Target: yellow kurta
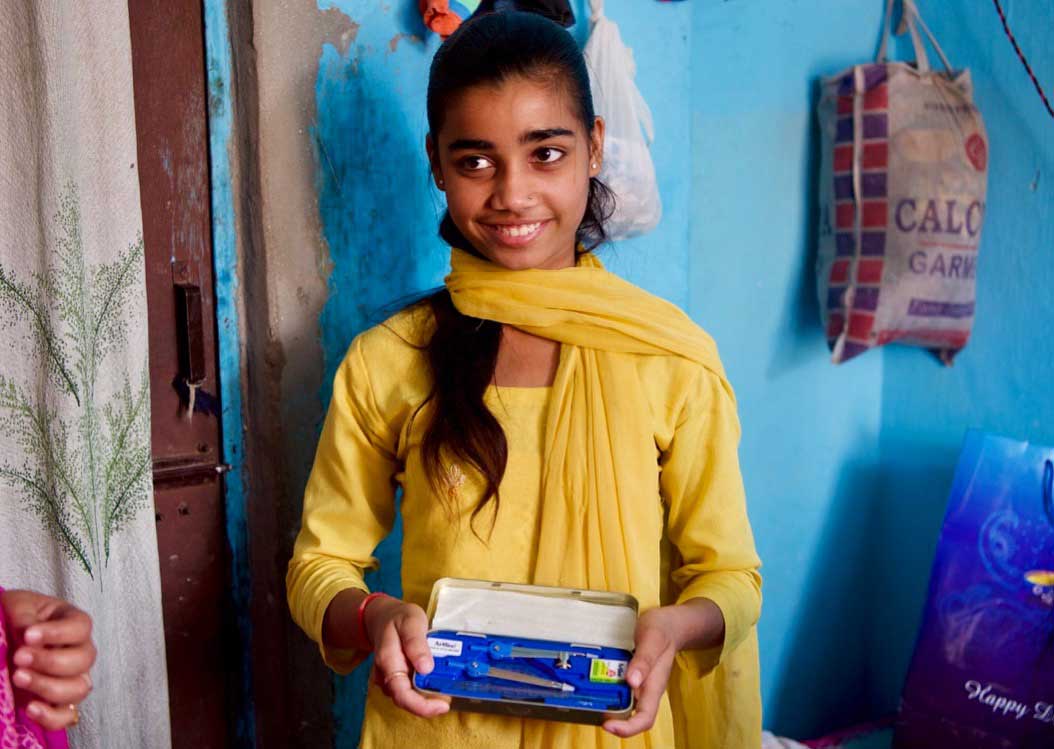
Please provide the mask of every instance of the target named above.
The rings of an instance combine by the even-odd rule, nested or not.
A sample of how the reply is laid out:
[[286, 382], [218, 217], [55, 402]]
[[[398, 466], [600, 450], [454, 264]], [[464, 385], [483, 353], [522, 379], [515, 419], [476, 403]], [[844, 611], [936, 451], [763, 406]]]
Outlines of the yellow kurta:
[[[540, 541], [545, 426], [552, 388], [490, 388], [485, 400], [508, 436], [509, 455], [497, 514], [485, 510], [475, 523], [486, 544], [472, 532], [468, 521], [483, 485], [470, 471], [452, 470], [447, 495], [459, 505], [455, 518], [432, 492], [421, 466], [419, 445], [431, 412], [426, 408], [412, 418], [430, 390], [427, 365], [418, 346], [429, 337], [433, 324], [426, 306], [401, 313], [355, 339], [337, 373], [332, 400], [305, 495], [303, 522], [286, 580], [293, 619], [320, 644], [323, 614], [335, 594], [350, 587], [366, 590], [362, 573], [377, 563], [371, 553], [394, 524], [394, 488], [401, 485], [403, 530], [402, 579], [404, 599], [425, 607], [434, 581], [445, 576], [531, 583]], [[632, 359], [632, 376], [647, 404], [648, 434], [635, 437], [654, 454], [653, 492], [638, 501], [653, 504], [657, 522], [641, 590], [630, 590], [647, 609], [662, 588], [667, 604], [703, 595], [718, 604], [726, 620], [726, 639], [721, 651], [681, 653], [674, 679], [694, 679], [698, 705], [663, 704], [654, 728], [642, 739], [620, 740], [597, 728], [455, 712], [427, 721], [396, 708], [374, 685], [370, 686], [361, 746], [365, 749], [424, 747], [431, 749], [501, 749], [541, 744], [556, 749], [620, 746], [674, 747], [674, 725], [683, 729], [690, 717], [692, 749], [756, 749], [760, 744], [760, 701], [755, 623], [760, 610], [759, 564], [747, 518], [737, 456], [739, 429], [734, 402], [718, 376], [701, 365], [679, 357], [624, 354]], [[323, 657], [337, 672], [348, 672], [364, 658], [362, 653], [323, 649]], [[660, 549], [665, 538], [672, 546], [674, 590], [667, 590]], [[679, 691], [671, 680], [671, 696]]]

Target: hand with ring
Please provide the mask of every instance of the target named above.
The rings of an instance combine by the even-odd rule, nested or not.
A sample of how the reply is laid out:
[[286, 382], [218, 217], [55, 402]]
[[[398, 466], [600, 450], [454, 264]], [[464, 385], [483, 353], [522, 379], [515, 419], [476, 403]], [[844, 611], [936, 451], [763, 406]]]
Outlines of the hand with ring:
[[426, 638], [428, 624], [426, 614], [419, 606], [392, 598], [381, 598], [371, 603], [364, 614], [370, 641], [375, 645], [373, 681], [400, 707], [420, 717], [434, 717], [449, 712], [449, 703], [445, 700], [426, 697], [413, 689], [411, 672], [429, 673], [435, 665]]
[[89, 672], [96, 658], [96, 649], [91, 639], [92, 621], [88, 614], [62, 600], [27, 590], [8, 590], [0, 597], [0, 601], [11, 627], [22, 635], [23, 645], [12, 654], [15, 668], [11, 678], [15, 685], [37, 697], [27, 705], [27, 715], [47, 730], [60, 730], [76, 724], [79, 720], [78, 705], [85, 700], [93, 687]]

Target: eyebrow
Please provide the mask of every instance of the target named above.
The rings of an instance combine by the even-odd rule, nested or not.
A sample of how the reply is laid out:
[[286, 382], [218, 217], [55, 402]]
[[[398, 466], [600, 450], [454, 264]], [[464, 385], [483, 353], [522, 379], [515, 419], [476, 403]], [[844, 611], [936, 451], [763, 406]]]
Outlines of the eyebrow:
[[452, 152], [463, 150], [480, 150], [482, 151], [494, 149], [494, 144], [488, 141], [475, 139], [459, 139], [449, 143], [448, 150]]
[[[521, 135], [518, 140], [522, 144], [538, 142], [561, 136], [573, 136], [574, 132], [568, 129], [556, 127], [532, 130]], [[479, 139], [458, 139], [451, 142], [448, 147], [449, 151], [477, 150], [479, 151], [494, 150], [495, 146], [492, 142]]]
[[573, 136], [574, 132], [565, 128], [548, 128], [546, 129], [532, 130], [520, 136], [519, 141], [522, 144], [543, 141], [551, 138], [563, 136]]

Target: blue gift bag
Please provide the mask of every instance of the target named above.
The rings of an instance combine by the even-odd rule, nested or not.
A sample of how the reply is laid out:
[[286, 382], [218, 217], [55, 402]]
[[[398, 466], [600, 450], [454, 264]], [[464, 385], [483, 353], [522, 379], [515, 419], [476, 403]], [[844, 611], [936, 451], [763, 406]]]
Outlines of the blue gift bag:
[[894, 749], [1054, 749], [1054, 471], [1054, 449], [975, 432], [968, 433], [958, 463], [930, 581], [922, 624], [902, 697], [894, 741]]

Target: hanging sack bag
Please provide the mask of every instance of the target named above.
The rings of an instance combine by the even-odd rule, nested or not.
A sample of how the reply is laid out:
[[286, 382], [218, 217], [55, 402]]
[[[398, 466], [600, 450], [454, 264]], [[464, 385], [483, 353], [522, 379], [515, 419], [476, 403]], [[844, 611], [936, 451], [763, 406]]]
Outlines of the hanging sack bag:
[[617, 25], [603, 14], [603, 0], [590, 0], [592, 31], [584, 50], [592, 90], [595, 113], [605, 120], [604, 158], [599, 178], [614, 193], [616, 204], [614, 214], [605, 225], [609, 238], [615, 240], [628, 238], [646, 233], [658, 224], [662, 213], [661, 202], [649, 146], [654, 137], [652, 114], [634, 81], [636, 68], [632, 52], [623, 42]]
[[[904, 0], [900, 34], [909, 31], [916, 55], [915, 65], [886, 61], [894, 0], [887, 0], [882, 41], [875, 64], [859, 65], [823, 81], [818, 113], [822, 141], [819, 195], [820, 216], [817, 273], [820, 307], [833, 362], [841, 363], [873, 347], [896, 342], [934, 349], [947, 365], [968, 340], [974, 318], [977, 259], [985, 206], [988, 142], [981, 115], [973, 102], [970, 71], [954, 71], [911, 0]], [[932, 71], [919, 28], [928, 36], [946, 71]]]
[[933, 566], [922, 624], [904, 689], [894, 739], [894, 749], [1042, 749], [1054, 747], [1054, 461], [1054, 449], [970, 431], [961, 452]]

